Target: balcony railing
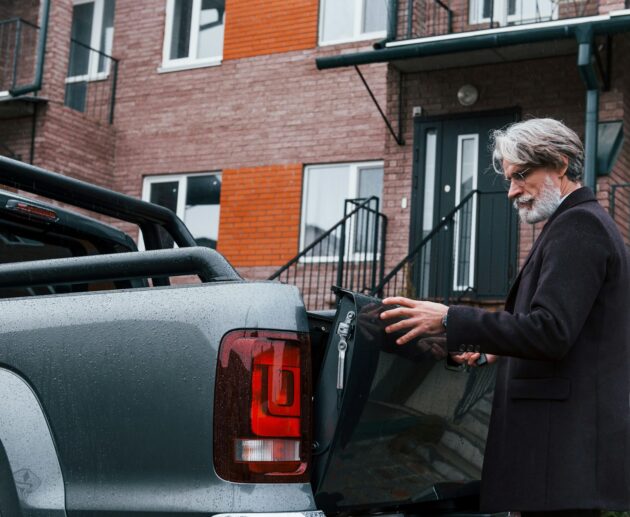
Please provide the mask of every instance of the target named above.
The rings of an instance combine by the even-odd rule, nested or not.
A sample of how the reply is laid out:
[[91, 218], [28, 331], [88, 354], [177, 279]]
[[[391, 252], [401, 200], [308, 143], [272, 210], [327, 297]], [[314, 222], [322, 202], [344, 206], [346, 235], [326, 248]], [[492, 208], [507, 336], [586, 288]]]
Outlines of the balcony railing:
[[5, 20], [0, 20], [0, 92], [8, 92], [33, 83], [35, 78], [37, 61], [37, 49], [39, 29], [36, 25], [19, 18], [13, 18]]
[[[597, 15], [604, 0], [469, 0], [458, 3], [463, 7], [458, 10], [452, 10], [444, 0], [408, 0], [406, 17], [406, 30], [405, 37], [408, 39], [448, 34], [452, 32], [462, 32], [507, 26], [531, 24], [561, 19], [569, 19]], [[618, 0], [619, 5], [615, 6], [609, 0], [605, 5], [608, 11], [609, 7], [622, 9], [630, 7], [630, 0]]]
[[64, 104], [71, 108], [84, 113], [91, 118], [107, 123], [112, 123], [114, 113], [117, 77], [118, 65], [118, 60], [98, 50], [85, 45], [74, 39], [71, 42], [68, 72], [66, 79], [65, 97]]

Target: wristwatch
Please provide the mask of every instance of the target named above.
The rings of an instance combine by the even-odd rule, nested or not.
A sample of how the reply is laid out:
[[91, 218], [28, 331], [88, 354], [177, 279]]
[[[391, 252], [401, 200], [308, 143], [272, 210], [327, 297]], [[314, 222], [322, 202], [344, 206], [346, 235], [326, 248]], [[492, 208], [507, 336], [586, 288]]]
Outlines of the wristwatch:
[[442, 318], [441, 322], [443, 327], [446, 329], [447, 328], [447, 324], [448, 310], [447, 311]]

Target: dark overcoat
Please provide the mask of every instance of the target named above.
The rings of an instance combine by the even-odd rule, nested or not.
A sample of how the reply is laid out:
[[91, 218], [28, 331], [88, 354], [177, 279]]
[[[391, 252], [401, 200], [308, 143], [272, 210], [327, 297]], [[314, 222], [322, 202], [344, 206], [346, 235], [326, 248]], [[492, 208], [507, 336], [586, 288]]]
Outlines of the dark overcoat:
[[483, 470], [481, 505], [485, 511], [525, 510], [604, 509], [630, 509], [630, 278], [628, 254], [618, 229], [588, 188], [580, 188], [569, 195], [549, 220], [534, 245], [508, 296], [505, 311], [493, 313], [470, 307], [450, 306], [448, 314], [447, 342], [450, 351], [477, 350], [506, 357], [500, 359]]

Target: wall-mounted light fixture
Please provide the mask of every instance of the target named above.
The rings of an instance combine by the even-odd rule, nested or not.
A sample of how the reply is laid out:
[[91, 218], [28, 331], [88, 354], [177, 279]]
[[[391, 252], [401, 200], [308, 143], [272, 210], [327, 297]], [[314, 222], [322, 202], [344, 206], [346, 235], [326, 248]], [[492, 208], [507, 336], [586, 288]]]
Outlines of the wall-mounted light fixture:
[[463, 106], [471, 106], [475, 104], [479, 98], [479, 94], [478, 90], [474, 85], [470, 84], [465, 84], [458, 89], [457, 96], [459, 103]]

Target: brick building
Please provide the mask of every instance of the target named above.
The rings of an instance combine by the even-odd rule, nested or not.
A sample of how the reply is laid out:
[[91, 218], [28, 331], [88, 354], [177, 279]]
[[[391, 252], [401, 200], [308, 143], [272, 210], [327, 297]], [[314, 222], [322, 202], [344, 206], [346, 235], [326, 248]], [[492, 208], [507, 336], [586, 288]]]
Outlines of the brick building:
[[[184, 219], [201, 245], [217, 247], [246, 278], [267, 278], [304, 249], [311, 249], [286, 268], [280, 279], [300, 284], [311, 307], [325, 306], [331, 298], [323, 295], [333, 283], [368, 291], [411, 250], [418, 249], [390, 280], [387, 289], [428, 296], [446, 295], [493, 303], [500, 300], [538, 230], [518, 225], [495, 176], [488, 173], [487, 131], [528, 115], [560, 117], [584, 135], [600, 134], [597, 186], [599, 199], [608, 207], [614, 192], [615, 216], [629, 239], [628, 192], [630, 151], [624, 147], [610, 173], [603, 164], [620, 144], [620, 128], [628, 132], [630, 77], [623, 67], [630, 48], [630, 16], [621, 0], [494, 0], [413, 0], [265, 0], [1, 0], [0, 17], [0, 153], [168, 206]], [[581, 42], [591, 51], [587, 64], [577, 65]], [[586, 109], [587, 89], [598, 93], [597, 107]], [[585, 120], [596, 113], [600, 122], [587, 127]]]

